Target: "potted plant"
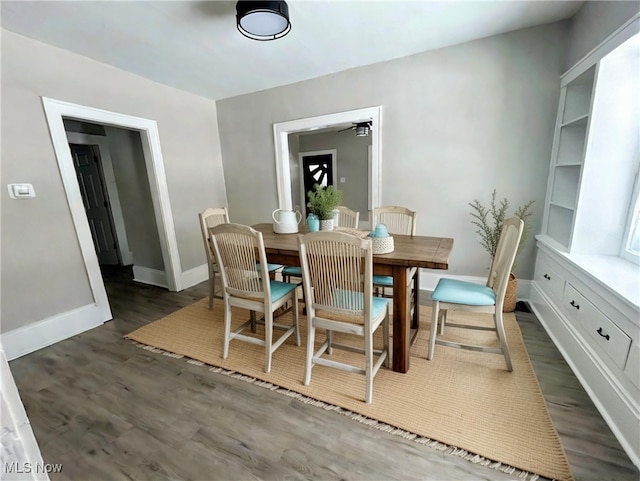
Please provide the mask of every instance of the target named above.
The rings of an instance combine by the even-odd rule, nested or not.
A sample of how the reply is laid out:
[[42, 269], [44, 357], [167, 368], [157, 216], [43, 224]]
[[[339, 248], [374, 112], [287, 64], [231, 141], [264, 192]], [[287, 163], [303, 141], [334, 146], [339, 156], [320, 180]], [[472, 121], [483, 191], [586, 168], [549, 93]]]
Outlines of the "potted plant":
[[[472, 208], [471, 215], [474, 219], [470, 222], [478, 227], [477, 233], [480, 235], [480, 243], [488, 252], [492, 262], [494, 257], [504, 221], [509, 207], [509, 202], [505, 197], [498, 203], [496, 199], [496, 190], [494, 189], [492, 193], [491, 201], [488, 208], [483, 205], [476, 199], [468, 205]], [[531, 200], [522, 205], [513, 214], [524, 221], [524, 227], [522, 235], [517, 251], [516, 258], [518, 254], [525, 245], [530, 232], [530, 218], [532, 214], [531, 207], [535, 201]], [[517, 279], [514, 273], [511, 272], [505, 296], [503, 312], [513, 312], [515, 309], [517, 289]], [[513, 268], [515, 268], [515, 261]]]
[[308, 199], [308, 210], [319, 217], [320, 223], [320, 230], [333, 230], [334, 211], [342, 202], [342, 191], [334, 188], [333, 186], [323, 187], [318, 184], [314, 184], [314, 189], [307, 193]]

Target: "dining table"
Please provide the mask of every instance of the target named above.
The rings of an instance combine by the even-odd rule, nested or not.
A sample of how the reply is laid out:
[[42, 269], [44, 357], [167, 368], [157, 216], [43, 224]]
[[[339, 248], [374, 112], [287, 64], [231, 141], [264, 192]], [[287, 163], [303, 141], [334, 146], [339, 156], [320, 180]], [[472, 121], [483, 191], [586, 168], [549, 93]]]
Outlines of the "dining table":
[[[410, 362], [410, 346], [419, 328], [419, 268], [447, 270], [454, 242], [453, 238], [412, 235], [401, 235], [393, 234], [394, 248], [392, 252], [373, 255], [373, 275], [393, 276], [392, 343], [392, 370], [401, 373], [408, 373]], [[274, 232], [272, 223], [262, 223], [251, 226], [262, 233], [265, 250], [268, 262], [292, 266], [300, 266], [298, 237], [306, 232], [283, 234]], [[412, 297], [411, 286], [415, 292]]]

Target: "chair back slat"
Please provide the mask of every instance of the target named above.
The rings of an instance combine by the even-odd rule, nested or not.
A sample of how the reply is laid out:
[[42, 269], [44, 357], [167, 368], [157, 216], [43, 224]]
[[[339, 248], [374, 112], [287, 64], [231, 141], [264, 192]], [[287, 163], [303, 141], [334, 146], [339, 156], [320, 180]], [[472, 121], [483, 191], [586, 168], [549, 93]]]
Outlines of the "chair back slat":
[[310, 315], [314, 316], [316, 310], [325, 311], [346, 320], [363, 324], [365, 317], [370, 315], [372, 302], [372, 261], [371, 240], [362, 238], [339, 232], [317, 232], [300, 237], [300, 254], [304, 280], [310, 287], [312, 299], [306, 299]]
[[386, 225], [389, 234], [408, 235], [416, 235], [417, 213], [407, 208], [398, 206], [375, 207], [373, 215], [374, 221], [372, 227], [381, 223]]
[[[248, 226], [230, 223], [219, 225], [209, 229], [209, 233], [215, 252], [217, 261], [220, 267], [225, 292], [233, 296], [253, 298], [263, 298], [269, 295], [269, 281], [263, 283], [263, 279], [269, 279], [267, 271], [262, 234]], [[261, 271], [256, 268], [257, 258], [261, 260]]]
[[354, 211], [346, 206], [338, 206], [337, 209], [339, 213], [338, 220], [338, 226], [348, 228], [352, 228], [357, 229], [359, 224], [359, 212]]
[[496, 295], [496, 303], [503, 303], [507, 287], [509, 276], [514, 263], [524, 226], [524, 222], [519, 218], [515, 216], [504, 221], [493, 261], [490, 270], [489, 276], [487, 282], [487, 286], [491, 287]]
[[215, 261], [215, 257], [212, 244], [211, 244], [208, 232], [209, 228], [216, 226], [223, 223], [229, 223], [229, 218], [227, 209], [223, 207], [221, 208], [208, 208], [199, 214], [199, 218], [203, 240], [208, 261], [211, 262]]

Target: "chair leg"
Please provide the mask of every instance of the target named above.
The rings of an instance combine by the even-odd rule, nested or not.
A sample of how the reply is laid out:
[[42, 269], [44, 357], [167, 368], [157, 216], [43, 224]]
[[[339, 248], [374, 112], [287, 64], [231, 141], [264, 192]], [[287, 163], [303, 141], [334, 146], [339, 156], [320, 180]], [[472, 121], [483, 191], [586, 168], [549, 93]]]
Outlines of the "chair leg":
[[427, 356], [427, 360], [432, 360], [434, 355], [436, 337], [438, 324], [439, 312], [439, 301], [433, 301], [432, 306], [432, 318], [430, 334], [429, 345]]
[[223, 359], [226, 359], [228, 357], [229, 347], [231, 332], [231, 314], [232, 316], [231, 308], [227, 302], [225, 302], [224, 323], [224, 336], [223, 355]]
[[305, 372], [304, 385], [309, 385], [311, 378], [311, 374], [315, 345], [314, 347], [315, 339], [315, 327], [311, 324], [307, 328], [308, 333], [307, 338], [307, 351], [305, 365]]
[[265, 372], [270, 372], [271, 368], [271, 364], [273, 349], [273, 312], [265, 312], [265, 357]]
[[371, 331], [370, 326], [369, 329], [366, 329], [365, 338], [365, 365], [366, 387], [366, 391], [365, 402], [368, 404], [372, 402], [373, 374], [373, 334]]
[[389, 344], [389, 316], [387, 312], [383, 321], [383, 351], [387, 353], [386, 359], [383, 363], [384, 366], [388, 368], [389, 366], [389, 362], [391, 355]]
[[211, 310], [213, 306], [214, 299], [215, 293], [215, 274], [210, 271], [209, 284], [209, 310]]
[[295, 327], [296, 345], [299, 346], [301, 345], [301, 340], [299, 326], [298, 300], [298, 294], [297, 287], [294, 291], [294, 305], [292, 306], [293, 314], [293, 320]]
[[327, 354], [330, 355], [333, 353], [332, 343], [333, 339], [333, 333], [331, 330], [327, 330], [326, 333], [328, 343]]
[[441, 309], [439, 318], [440, 326], [440, 334], [443, 335], [445, 327], [447, 315], [447, 310], [442, 310]]
[[505, 333], [504, 327], [503, 323], [502, 312], [497, 312], [499, 313], [494, 314], [494, 318], [496, 325], [496, 331], [498, 335], [508, 371], [512, 373], [513, 369]]

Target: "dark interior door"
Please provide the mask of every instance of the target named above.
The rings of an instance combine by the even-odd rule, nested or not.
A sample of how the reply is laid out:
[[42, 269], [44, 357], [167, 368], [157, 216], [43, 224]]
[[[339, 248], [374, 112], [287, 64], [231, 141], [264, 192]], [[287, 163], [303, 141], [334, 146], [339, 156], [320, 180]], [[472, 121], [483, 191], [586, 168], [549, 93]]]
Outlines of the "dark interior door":
[[113, 226], [107, 192], [104, 183], [99, 156], [92, 145], [69, 144], [85, 209], [98, 259], [100, 264], [119, 264], [116, 239]]

